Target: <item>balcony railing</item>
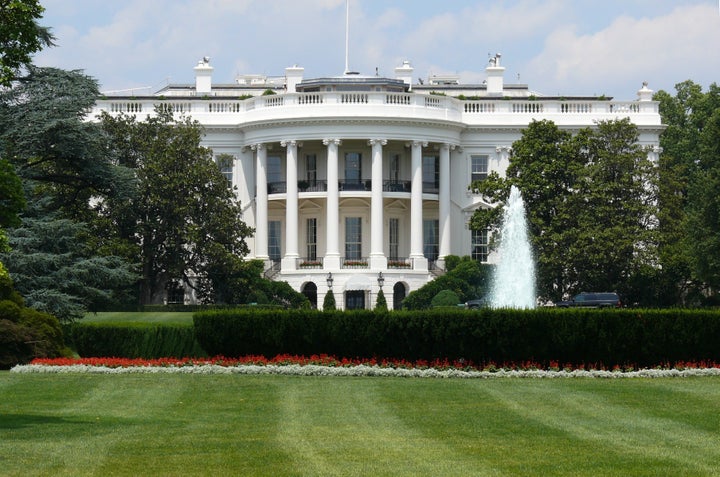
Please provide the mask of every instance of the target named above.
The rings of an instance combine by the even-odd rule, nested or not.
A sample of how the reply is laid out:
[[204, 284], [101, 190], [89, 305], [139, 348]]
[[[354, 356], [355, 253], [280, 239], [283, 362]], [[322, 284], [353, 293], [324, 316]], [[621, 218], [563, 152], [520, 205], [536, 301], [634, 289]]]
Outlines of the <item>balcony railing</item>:
[[323, 257], [304, 257], [297, 259], [297, 269], [323, 269]]
[[[339, 191], [355, 191], [368, 192], [372, 190], [372, 180], [338, 180], [338, 187]], [[327, 180], [317, 180], [315, 181], [298, 181], [298, 192], [327, 192]], [[411, 193], [411, 181], [384, 180], [383, 183], [383, 192], [394, 192]], [[268, 190], [268, 194], [283, 194], [287, 192], [287, 182], [271, 182], [267, 184]], [[423, 182], [423, 192], [429, 194], [436, 194], [440, 191], [438, 184], [433, 182]]]
[[412, 260], [409, 258], [392, 257], [387, 259], [387, 269], [411, 269], [413, 265]]
[[365, 257], [358, 258], [354, 258], [342, 257], [341, 267], [348, 269], [361, 269], [369, 267], [368, 263], [368, 259]]
[[338, 92], [292, 93], [274, 96], [261, 96], [240, 100], [224, 97], [217, 90], [206, 96], [184, 91], [175, 97], [105, 97], [98, 100], [88, 118], [94, 118], [103, 111], [113, 114], [124, 112], [139, 115], [154, 115], [155, 106], [194, 116], [204, 116], [209, 123], [223, 122], [222, 116], [231, 115], [233, 124], [244, 121], [271, 120], [278, 116], [291, 117], [321, 116], [325, 110], [329, 116], [337, 116], [337, 107], [352, 108], [352, 115], [377, 117], [379, 111], [386, 110], [382, 114], [397, 117], [438, 119], [458, 121], [468, 124], [494, 123], [500, 115], [512, 124], [525, 125], [532, 119], [539, 115], [552, 118], [574, 116], [579, 124], [593, 125], [598, 119], [612, 118], [618, 115], [633, 116], [644, 116], [643, 120], [635, 117], [634, 122], [660, 125], [659, 108], [657, 101], [609, 101], [601, 98], [563, 99], [558, 98], [516, 99], [491, 98], [478, 100], [461, 100], [448, 96], [432, 96], [415, 93], [363, 92], [362, 93]]

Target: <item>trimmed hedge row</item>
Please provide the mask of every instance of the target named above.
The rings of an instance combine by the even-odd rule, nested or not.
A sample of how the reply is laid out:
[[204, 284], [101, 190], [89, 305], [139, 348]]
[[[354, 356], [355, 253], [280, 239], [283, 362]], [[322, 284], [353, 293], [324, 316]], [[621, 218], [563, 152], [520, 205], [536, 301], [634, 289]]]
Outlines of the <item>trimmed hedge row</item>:
[[193, 327], [185, 325], [164, 325], [145, 323], [74, 323], [66, 328], [68, 339], [79, 355], [83, 357], [109, 357], [142, 358], [149, 359], [167, 357], [203, 357], [208, 356], [196, 340]]
[[713, 311], [687, 310], [593, 310], [541, 308], [533, 310], [499, 310], [485, 309], [474, 311], [447, 309], [375, 313], [371, 311], [327, 312], [308, 310], [217, 310], [195, 313], [194, 328], [198, 342], [209, 354], [225, 356], [295, 354], [299, 355], [326, 354], [342, 357], [371, 357], [414, 360], [463, 359], [477, 363], [534, 361], [543, 365], [555, 360], [563, 364], [627, 365], [648, 366], [685, 361], [720, 361], [720, 314]]

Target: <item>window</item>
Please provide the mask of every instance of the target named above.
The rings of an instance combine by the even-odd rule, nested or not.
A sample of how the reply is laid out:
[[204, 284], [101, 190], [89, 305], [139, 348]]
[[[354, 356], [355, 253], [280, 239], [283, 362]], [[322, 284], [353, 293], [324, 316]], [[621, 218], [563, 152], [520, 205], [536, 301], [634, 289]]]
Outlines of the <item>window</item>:
[[437, 192], [439, 188], [439, 161], [437, 156], [423, 156], [422, 161], [422, 174], [423, 190], [426, 192]]
[[362, 175], [361, 172], [361, 154], [353, 152], [345, 154], [345, 181], [348, 183], [360, 183]]
[[317, 218], [308, 218], [306, 222], [306, 234], [307, 260], [317, 260]]
[[400, 154], [393, 154], [390, 158], [389, 170], [390, 180], [394, 183], [399, 182], [400, 170]]
[[483, 263], [487, 262], [488, 256], [488, 229], [482, 230], [471, 230], [471, 256], [473, 259]]
[[317, 178], [317, 160], [315, 154], [307, 154], [306, 157], [306, 179], [312, 187], [315, 185]]
[[282, 162], [280, 156], [267, 156], [267, 177], [268, 183], [278, 183], [284, 181], [284, 177], [282, 169]]
[[358, 260], [362, 258], [362, 242], [361, 217], [345, 217], [345, 259]]
[[399, 257], [399, 218], [389, 218], [389, 258], [392, 260], [397, 260]]
[[345, 308], [348, 310], [361, 309], [365, 309], [365, 292], [361, 290], [351, 291], [350, 290], [345, 292]]
[[424, 256], [429, 260], [437, 260], [439, 253], [439, 220], [433, 219], [423, 220], [423, 230]]
[[281, 221], [269, 221], [268, 228], [268, 248], [269, 258], [274, 261], [279, 261], [281, 258]]
[[233, 174], [233, 168], [234, 156], [227, 154], [221, 154], [216, 157], [216, 162], [220, 170], [220, 171], [227, 181], [228, 187], [232, 188]]
[[486, 179], [488, 175], [488, 155], [471, 155], [471, 182], [482, 181]]

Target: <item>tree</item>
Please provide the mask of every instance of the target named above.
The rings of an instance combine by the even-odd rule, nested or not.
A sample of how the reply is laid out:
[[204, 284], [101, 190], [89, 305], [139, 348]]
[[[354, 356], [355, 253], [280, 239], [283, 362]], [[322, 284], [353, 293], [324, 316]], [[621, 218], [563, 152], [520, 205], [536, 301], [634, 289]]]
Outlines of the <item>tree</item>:
[[[505, 178], [492, 173], [487, 181], [473, 184], [474, 189], [496, 203], [502, 204], [507, 198], [511, 184], [519, 188], [526, 204], [531, 238], [537, 261], [538, 293], [542, 299], [556, 300], [586, 289], [627, 291], [632, 277], [656, 263], [652, 219], [655, 215], [655, 167], [647, 160], [647, 153], [638, 145], [638, 129], [627, 119], [597, 123], [597, 127], [583, 129], [575, 136], [561, 130], [551, 121], [533, 121], [523, 133], [521, 139], [515, 142]], [[472, 229], [497, 228], [500, 218], [497, 212], [477, 211], [471, 222]]]
[[375, 310], [375, 311], [379, 312], [383, 312], [388, 311], [387, 301], [383, 292], [381, 288], [378, 293], [376, 301]]
[[0, 86], [9, 86], [21, 68], [30, 64], [32, 54], [39, 51], [46, 46], [52, 46], [53, 37], [48, 28], [38, 25], [37, 21], [42, 15], [44, 9], [37, 0], [0, 0]]
[[660, 110], [663, 121], [667, 126], [661, 137], [661, 145], [663, 149], [660, 198], [661, 207], [660, 218], [662, 264], [667, 276], [665, 282], [675, 286], [681, 299], [688, 304], [700, 304], [705, 296], [716, 293], [720, 284], [720, 263], [717, 259], [717, 254], [720, 249], [720, 201], [718, 197], [720, 190], [720, 147], [717, 139], [720, 135], [720, 88], [714, 82], [705, 93], [700, 86], [689, 80], [675, 85], [676, 93], [675, 97], [664, 91], [658, 92], [654, 98], [660, 102]]
[[121, 243], [127, 252], [138, 252], [137, 260], [141, 265], [141, 303], [156, 303], [163, 298], [165, 284], [171, 280], [179, 280], [196, 290], [203, 301], [215, 301], [215, 290], [238, 269], [236, 259], [250, 252], [244, 239], [254, 231], [240, 219], [242, 212], [239, 203], [214, 161], [212, 151], [199, 145], [204, 132], [198, 122], [185, 117], [175, 119], [171, 109], [158, 108], [155, 115], [142, 123], [127, 115], [113, 117], [105, 113], [101, 118], [103, 128], [110, 137], [119, 164], [133, 169], [137, 183], [136, 194], [130, 197], [111, 198], [99, 204], [96, 209], [101, 219], [96, 228], [97, 232], [109, 231], [108, 239]]
[[82, 317], [88, 310], [97, 311], [111, 303], [124, 300], [117, 294], [136, 281], [136, 276], [125, 262], [117, 256], [100, 256], [95, 254], [84, 238], [89, 232], [85, 224], [43, 213], [36, 218], [25, 216], [21, 226], [11, 230], [10, 239], [11, 250], [2, 256], [3, 261], [11, 271], [18, 291], [23, 295], [28, 306], [53, 315], [65, 323]]
[[323, 301], [323, 311], [332, 311], [336, 310], [336, 301], [332, 290], [329, 290], [326, 294]]
[[450, 256], [446, 257], [447, 273], [440, 276], [408, 294], [403, 303], [403, 308], [409, 310], [430, 308], [434, 297], [443, 290], [449, 290], [453, 291], [458, 300], [455, 304], [485, 295], [489, 292], [490, 283], [491, 267], [480, 263], [468, 257], [461, 258]]

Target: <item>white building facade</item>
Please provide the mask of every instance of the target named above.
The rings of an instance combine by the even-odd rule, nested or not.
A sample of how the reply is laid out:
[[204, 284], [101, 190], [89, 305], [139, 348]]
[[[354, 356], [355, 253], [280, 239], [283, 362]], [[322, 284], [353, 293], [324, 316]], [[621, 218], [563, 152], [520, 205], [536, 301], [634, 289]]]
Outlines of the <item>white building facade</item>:
[[532, 120], [551, 120], [561, 128], [574, 132], [600, 121], [629, 117], [640, 130], [640, 142], [657, 161], [661, 122], [657, 104], [645, 84], [633, 101], [616, 101], [602, 97], [566, 98], [535, 95], [525, 85], [505, 84], [498, 54], [486, 68], [487, 80], [481, 85], [462, 85], [453, 77], [434, 77], [412, 84], [413, 69], [407, 61], [395, 69], [395, 78], [365, 77], [353, 73], [331, 78], [304, 79], [303, 67], [286, 68], [285, 77], [241, 76], [232, 84], [213, 85], [210, 62], [205, 58], [195, 67], [196, 85], [170, 85], [151, 96], [106, 97], [97, 101], [93, 116], [101, 111], [133, 114], [142, 120], [159, 105], [196, 119], [205, 127], [204, 145], [212, 149], [222, 168], [243, 206], [243, 220], [257, 231], [248, 241], [252, 257], [266, 262], [266, 277], [287, 282], [319, 307], [331, 288], [339, 308], [373, 308], [381, 288], [391, 309], [399, 307], [403, 297], [443, 272], [445, 255], [467, 255], [484, 262], [493, 262], [486, 231], [469, 231], [468, 221], [477, 208], [492, 207], [467, 187], [494, 170], [504, 176], [512, 146]]

